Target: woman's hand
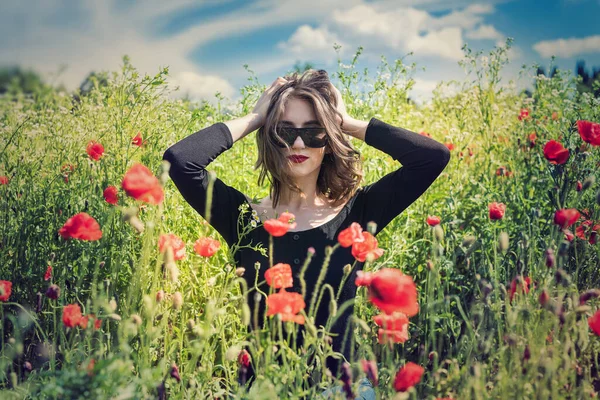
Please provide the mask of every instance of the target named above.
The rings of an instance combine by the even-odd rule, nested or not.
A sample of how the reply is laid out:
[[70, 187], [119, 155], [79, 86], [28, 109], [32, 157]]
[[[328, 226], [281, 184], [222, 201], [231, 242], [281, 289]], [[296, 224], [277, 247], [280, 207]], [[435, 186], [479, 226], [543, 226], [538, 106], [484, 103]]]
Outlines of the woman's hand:
[[275, 91], [288, 82], [288, 81], [281, 77], [278, 77], [262, 94], [259, 98], [252, 112], [253, 113], [259, 115], [259, 127], [263, 125], [266, 119], [267, 112], [272, 96], [275, 92]]
[[[348, 120], [350, 118], [348, 114], [347, 113], [345, 105], [342, 96], [340, 92], [334, 85], [330, 83], [333, 92], [335, 93], [337, 101], [337, 107], [336, 107], [339, 113], [340, 113], [344, 120], [344, 122]], [[339, 126], [342, 126], [342, 121], [340, 118], [340, 116], [336, 115], [336, 120]]]

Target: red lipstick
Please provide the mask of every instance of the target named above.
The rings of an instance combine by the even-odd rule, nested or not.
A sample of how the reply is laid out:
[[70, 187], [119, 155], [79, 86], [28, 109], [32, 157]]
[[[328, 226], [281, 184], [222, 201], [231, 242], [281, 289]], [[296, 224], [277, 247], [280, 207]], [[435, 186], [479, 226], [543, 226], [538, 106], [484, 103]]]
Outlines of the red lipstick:
[[291, 160], [295, 163], [301, 163], [308, 159], [308, 157], [300, 155], [293, 155], [288, 157]]

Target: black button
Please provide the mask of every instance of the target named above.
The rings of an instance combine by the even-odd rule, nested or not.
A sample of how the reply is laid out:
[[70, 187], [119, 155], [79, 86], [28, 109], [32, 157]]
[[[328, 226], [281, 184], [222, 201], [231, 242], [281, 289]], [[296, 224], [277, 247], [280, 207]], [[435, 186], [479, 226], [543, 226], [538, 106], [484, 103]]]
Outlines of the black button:
[[301, 261], [297, 258], [293, 260], [294, 264], [299, 264], [300, 262]]
[[299, 235], [298, 234], [294, 234], [293, 237], [294, 240], [298, 240], [299, 239]]

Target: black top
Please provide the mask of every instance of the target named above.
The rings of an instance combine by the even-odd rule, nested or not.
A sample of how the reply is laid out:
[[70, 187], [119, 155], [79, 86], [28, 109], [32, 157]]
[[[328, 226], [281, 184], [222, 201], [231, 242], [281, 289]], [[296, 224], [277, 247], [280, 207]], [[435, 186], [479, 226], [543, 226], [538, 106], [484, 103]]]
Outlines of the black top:
[[[312, 246], [316, 251], [305, 273], [306, 289], [306, 309], [307, 315], [312, 295], [324, 258], [324, 247], [336, 245], [339, 232], [357, 221], [365, 231], [369, 220], [377, 223], [375, 236], [399, 214], [420, 197], [445, 168], [450, 158], [450, 152], [446, 146], [428, 137], [386, 123], [372, 117], [366, 130], [365, 142], [400, 162], [402, 166], [373, 183], [360, 188], [336, 217], [320, 226], [303, 231], [289, 232], [283, 236], [273, 238], [273, 261], [291, 264], [295, 286], [286, 290], [301, 292], [300, 282], [297, 276], [307, 256], [307, 249]], [[205, 206], [209, 178], [205, 168], [219, 155], [233, 146], [233, 140], [229, 128], [223, 123], [219, 122], [190, 135], [170, 147], [164, 154], [163, 158], [171, 163], [170, 176], [183, 197], [200, 215], [205, 216]], [[220, 233], [230, 247], [238, 241], [237, 226], [240, 205], [248, 202], [244, 194], [217, 178], [214, 184], [210, 224]], [[261, 265], [258, 281], [264, 281], [264, 272], [269, 266], [268, 252], [266, 257], [251, 249], [242, 248], [234, 256], [237, 265], [245, 268], [245, 279], [249, 288], [253, 287], [256, 273], [254, 264], [258, 261]], [[351, 248], [338, 247], [332, 255], [324, 283], [330, 283], [336, 294], [343, 275], [343, 267], [356, 261], [351, 254]], [[333, 350], [342, 352], [350, 362], [349, 339], [342, 350], [341, 346], [348, 319], [354, 308], [349, 306], [330, 331], [339, 335], [333, 337]], [[357, 288], [354, 283], [357, 271], [363, 268], [364, 263], [358, 261], [344, 285], [338, 305], [342, 305], [346, 300], [355, 298]], [[268, 249], [270, 236], [261, 224], [241, 240], [241, 245], [252, 243], [253, 246], [260, 242]], [[325, 292], [315, 319], [316, 327], [325, 326], [329, 313], [329, 292]], [[336, 374], [339, 362], [330, 356], [326, 362], [331, 371]], [[248, 296], [249, 309], [254, 310], [254, 292]], [[262, 298], [260, 302], [259, 315], [263, 315], [266, 300]], [[244, 217], [244, 224], [250, 223], [251, 216], [248, 212]], [[268, 294], [268, 288], [265, 282], [260, 290]], [[260, 327], [263, 321], [259, 318]]]

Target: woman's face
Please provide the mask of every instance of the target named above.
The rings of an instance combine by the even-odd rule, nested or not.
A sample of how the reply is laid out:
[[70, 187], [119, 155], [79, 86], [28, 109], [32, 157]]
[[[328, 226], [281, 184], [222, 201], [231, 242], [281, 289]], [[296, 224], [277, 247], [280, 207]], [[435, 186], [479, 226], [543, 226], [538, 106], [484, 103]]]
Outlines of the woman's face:
[[[282, 147], [282, 151], [286, 152], [286, 157], [297, 155], [309, 157], [301, 163], [294, 162], [290, 159], [291, 168], [290, 173], [292, 177], [298, 178], [315, 174], [318, 176], [327, 147], [315, 148], [307, 147], [300, 136], [297, 136], [289, 151]], [[317, 127], [321, 126], [317, 119], [310, 103], [303, 99], [293, 98], [289, 98], [284, 107], [284, 111], [279, 122], [281, 125], [295, 128], [312, 127]]]

